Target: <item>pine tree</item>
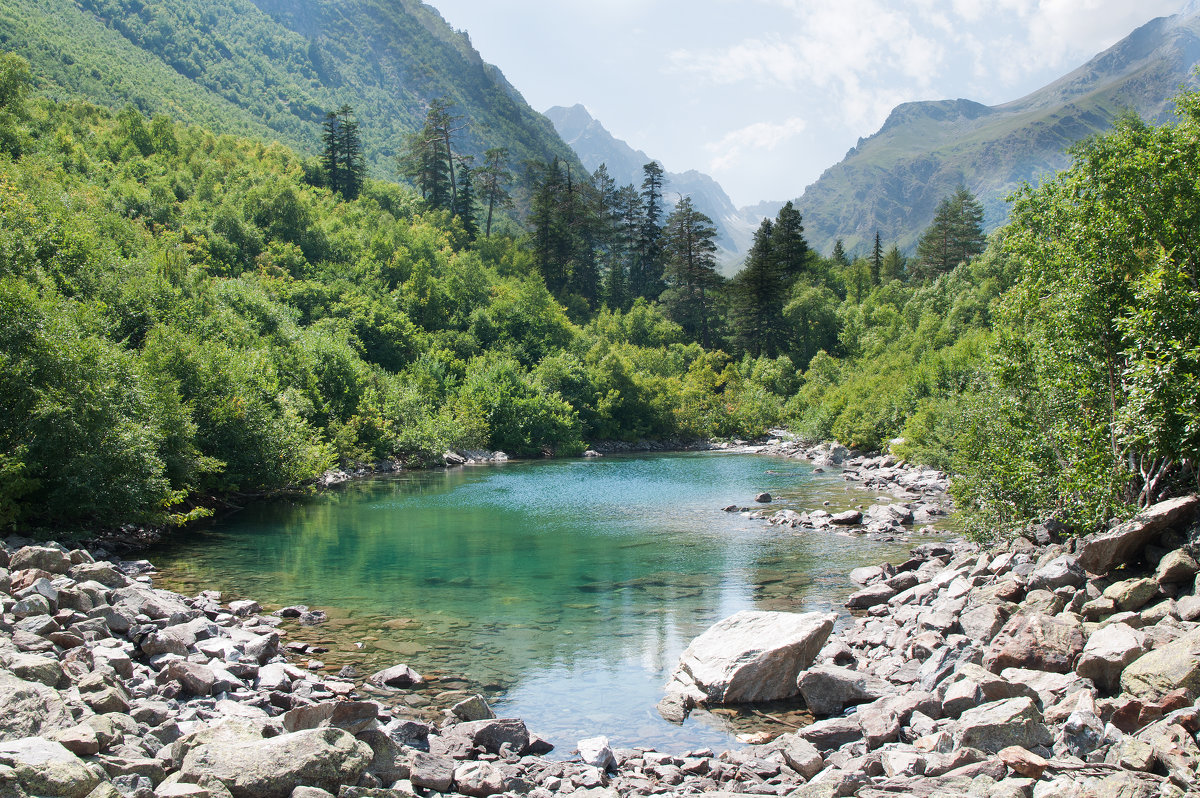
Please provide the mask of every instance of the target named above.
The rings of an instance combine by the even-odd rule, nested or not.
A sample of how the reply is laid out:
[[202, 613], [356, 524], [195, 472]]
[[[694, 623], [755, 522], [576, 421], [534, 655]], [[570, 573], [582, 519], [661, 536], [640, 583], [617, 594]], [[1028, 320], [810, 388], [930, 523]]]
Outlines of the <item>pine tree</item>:
[[662, 297], [668, 313], [694, 339], [706, 348], [712, 347], [713, 317], [713, 293], [723, 282], [716, 268], [716, 230], [710, 217], [695, 209], [689, 196], [684, 197], [667, 219], [663, 229], [665, 274], [668, 286]]
[[353, 116], [353, 109], [348, 105], [343, 105], [337, 111], [326, 113], [322, 138], [323, 147], [322, 162], [328, 187], [348, 200], [355, 199], [360, 193], [365, 177], [365, 162], [358, 130], [358, 125]]
[[983, 213], [982, 206], [965, 187], [959, 186], [954, 195], [943, 198], [936, 210], [934, 220], [923, 233], [918, 243], [916, 264], [913, 270], [915, 276], [921, 279], [930, 279], [951, 270], [960, 263], [967, 262], [984, 250], [987, 241], [982, 228]]
[[849, 259], [845, 251], [843, 240], [838, 238], [830, 255], [830, 259], [839, 265], [844, 267], [850, 265]]
[[512, 177], [507, 166], [508, 152], [506, 148], [490, 148], [484, 154], [484, 165], [476, 172], [481, 203], [486, 207], [485, 237], [490, 238], [495, 212], [513, 207], [513, 200], [508, 190]]
[[808, 267], [809, 247], [803, 235], [804, 230], [801, 214], [794, 207], [793, 203], [789, 200], [779, 212], [772, 230], [771, 249], [781, 290], [785, 292]]
[[770, 219], [764, 219], [757, 230], [743, 267], [731, 282], [729, 291], [735, 347], [741, 352], [747, 352], [756, 357], [766, 354], [774, 355], [780, 342], [781, 314], [784, 300], [772, 247], [774, 225]]
[[479, 230], [476, 218], [475, 201], [473, 159], [469, 156], [465, 156], [460, 159], [458, 174], [458, 186], [455, 205], [453, 211], [454, 216], [459, 219], [469, 239], [473, 241], [477, 238]]
[[438, 97], [430, 102], [422, 129], [406, 137], [404, 149], [398, 160], [398, 172], [414, 184], [430, 207], [454, 213], [459, 204], [457, 199], [458, 183], [456, 172], [456, 161], [460, 157], [454, 152], [453, 143], [454, 135], [463, 129], [460, 118], [451, 114], [449, 101]]
[[874, 287], [880, 285], [882, 271], [883, 253], [880, 234], [877, 230], [875, 234], [870, 263], [870, 269], [871, 283]]
[[663, 269], [661, 247], [662, 190], [664, 183], [664, 170], [658, 163], [653, 161], [643, 166], [644, 179], [641, 187], [642, 214], [638, 242], [638, 256], [635, 269], [630, 274], [630, 290], [632, 295], [656, 300], [663, 290]]

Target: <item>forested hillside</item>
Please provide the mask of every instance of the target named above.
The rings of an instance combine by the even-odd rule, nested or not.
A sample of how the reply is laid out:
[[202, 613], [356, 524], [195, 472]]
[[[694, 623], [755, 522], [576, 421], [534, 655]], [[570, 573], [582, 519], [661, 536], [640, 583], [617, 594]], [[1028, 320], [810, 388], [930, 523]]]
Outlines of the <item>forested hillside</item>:
[[444, 98], [470, 123], [461, 131], [461, 153], [479, 158], [491, 147], [507, 148], [513, 163], [558, 158], [578, 163], [544, 117], [532, 110], [496, 68], [483, 62], [465, 34], [453, 31], [434, 9], [415, 0], [335, 2], [331, 0], [219, 0], [201, 3], [194, 0], [12, 0], [0, 6], [0, 46], [29, 60], [37, 87], [61, 99], [81, 97], [118, 111], [128, 103], [148, 115], [164, 113], [179, 121], [201, 124], [215, 131], [278, 140], [304, 154], [318, 152], [324, 114], [345, 104], [353, 107], [361, 123], [366, 164], [373, 177], [393, 179], [405, 135], [420, 129], [429, 101]]
[[352, 202], [321, 186], [321, 164], [280, 145], [227, 136], [127, 107], [118, 113], [80, 101], [58, 102], [25, 96], [29, 75], [21, 58], [0, 53], [0, 411], [0, 524], [161, 522], [202, 513], [213, 497], [296, 489], [333, 466], [395, 457], [411, 465], [438, 460], [447, 448], [489, 446], [520, 456], [580, 452], [586, 440], [762, 432], [774, 418], [783, 396], [742, 376], [721, 353], [707, 353], [650, 303], [632, 301], [627, 312], [585, 308], [576, 324], [548, 291], [529, 250], [511, 236], [471, 236], [462, 217], [434, 209], [405, 187], [368, 179]]

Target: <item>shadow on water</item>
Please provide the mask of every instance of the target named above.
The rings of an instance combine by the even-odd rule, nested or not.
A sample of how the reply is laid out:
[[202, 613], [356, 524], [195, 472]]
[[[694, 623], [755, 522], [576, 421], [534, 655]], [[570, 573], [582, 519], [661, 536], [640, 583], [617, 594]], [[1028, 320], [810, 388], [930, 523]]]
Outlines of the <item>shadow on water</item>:
[[535, 730], [568, 751], [581, 736], [605, 733], [618, 745], [650, 745], [670, 750], [732, 744], [731, 731], [744, 731], [754, 718], [746, 713], [701, 713], [680, 728], [667, 724], [654, 711], [667, 675], [687, 642], [721, 617], [749, 608], [798, 611], [838, 609], [851, 588], [845, 574], [858, 565], [906, 557], [907, 546], [823, 533], [798, 533], [718, 510], [767, 490], [796, 508], [861, 504], [873, 499], [830, 474], [817, 474], [793, 461], [743, 455], [677, 454], [544, 462], [411, 473], [350, 484], [345, 489], [298, 502], [264, 502], [207, 529], [184, 531], [149, 555], [163, 572], [160, 583], [189, 593], [208, 587], [278, 606], [301, 603], [328, 610], [330, 622], [312, 632], [331, 650], [321, 658], [330, 668], [352, 663], [364, 673], [405, 660], [419, 671], [463, 675], [474, 684], [494, 687], [490, 699], [498, 713], [522, 717]]

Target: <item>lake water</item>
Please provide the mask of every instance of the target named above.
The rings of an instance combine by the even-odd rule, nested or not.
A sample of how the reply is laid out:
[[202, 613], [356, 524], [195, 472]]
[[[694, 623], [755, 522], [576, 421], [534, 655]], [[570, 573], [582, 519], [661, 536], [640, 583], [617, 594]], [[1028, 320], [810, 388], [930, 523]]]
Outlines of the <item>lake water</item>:
[[162, 572], [157, 584], [189, 592], [213, 587], [229, 598], [253, 597], [269, 608], [300, 603], [327, 610], [331, 622], [303, 632], [331, 649], [319, 657], [332, 669], [352, 663], [364, 674], [403, 661], [423, 673], [461, 675], [487, 694], [498, 715], [521, 717], [535, 731], [568, 752], [579, 738], [605, 733], [616, 746], [646, 745], [673, 751], [735, 745], [734, 733], [749, 728], [753, 717], [698, 712], [680, 728], [661, 720], [655, 709], [667, 677], [686, 643], [714, 622], [743, 608], [801, 611], [839, 609], [853, 587], [846, 575], [855, 566], [905, 558], [908, 546], [822, 532], [797, 532], [720, 510], [728, 504], [752, 505], [755, 493], [770, 491], [777, 507], [844, 509], [869, 503], [874, 496], [796, 461], [749, 455], [694, 453], [543, 461], [420, 472], [358, 482], [305, 501], [259, 503], [207, 529], [184, 531], [149, 555]]

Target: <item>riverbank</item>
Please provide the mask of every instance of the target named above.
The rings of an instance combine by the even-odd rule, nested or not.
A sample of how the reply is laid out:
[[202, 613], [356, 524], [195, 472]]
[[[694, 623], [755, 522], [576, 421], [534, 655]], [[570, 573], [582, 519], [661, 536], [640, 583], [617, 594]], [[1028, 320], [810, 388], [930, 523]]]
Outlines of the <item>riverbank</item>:
[[[806, 664], [784, 678], [822, 720], [793, 732], [756, 736], [751, 746], [734, 751], [607, 749], [604, 741], [578, 742], [585, 762], [561, 750], [552, 754], [520, 720], [497, 721], [466, 679], [417, 673], [399, 661], [378, 673], [323, 668], [319, 614], [299, 607], [268, 615], [253, 601], [226, 601], [209, 590], [190, 597], [153, 588], [153, 566], [143, 561], [96, 562], [102, 554], [10, 539], [1, 549], [0, 694], [0, 781], [31, 795], [291, 795], [293, 787], [319, 785], [334, 794], [395, 796], [447, 791], [481, 796], [503, 791], [539, 796], [686, 793], [718, 790], [758, 794], [837, 795], [1174, 795], [1197, 788], [1196, 693], [1200, 687], [1200, 601], [1191, 543], [1197, 500], [1170, 503], [1103, 536], [1055, 543], [1046, 528], [997, 549], [941, 541], [916, 546], [909, 560], [858, 568], [847, 575], [863, 587], [847, 601], [856, 618], [831, 625]], [[884, 472], [895, 485], [912, 473], [881, 457], [850, 458], [846, 473]], [[64, 782], [35, 781], [45, 769], [61, 767]]]
[[11, 795], [82, 796], [406, 796], [437, 793], [597, 796], [720, 791], [799, 796], [881, 795], [1182, 795], [1197, 789], [1200, 671], [1200, 596], [1188, 536], [1200, 501], [1188, 498], [1163, 505], [1105, 535], [1041, 547], [1023, 537], [990, 552], [968, 543], [919, 545], [908, 562], [860, 569], [849, 576], [865, 586], [847, 602], [860, 616], [825, 640], [820, 652], [793, 683], [822, 721], [742, 750], [671, 752], [611, 749], [604, 740], [580, 741], [581, 762], [546, 758], [547, 746], [518, 719], [493, 719], [484, 697], [465, 693], [454, 679], [426, 680], [403, 664], [374, 674], [321, 675], [310, 668], [321, 651], [287, 641], [294, 624], [320, 622], [297, 608], [266, 616], [254, 601], [223, 602], [211, 591], [188, 597], [153, 588], [149, 562], [100, 562], [86, 551], [14, 541], [0, 548], [3, 617], [0, 626], [0, 778]]

